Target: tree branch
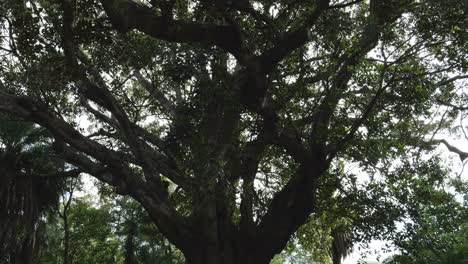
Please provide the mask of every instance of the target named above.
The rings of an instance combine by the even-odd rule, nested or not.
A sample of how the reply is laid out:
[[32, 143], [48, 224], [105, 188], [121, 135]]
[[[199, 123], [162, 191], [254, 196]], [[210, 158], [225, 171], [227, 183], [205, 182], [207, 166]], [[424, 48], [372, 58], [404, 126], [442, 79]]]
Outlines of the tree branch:
[[175, 108], [173, 104], [167, 98], [162, 92], [149, 81], [137, 70], [134, 70], [134, 75], [138, 81], [146, 90], [149, 94], [151, 98], [152, 97], [162, 106], [169, 116], [174, 117], [175, 115]]
[[240, 228], [242, 235], [247, 236], [253, 235], [253, 226], [254, 222], [253, 213], [253, 205], [255, 193], [254, 184], [255, 177], [257, 173], [259, 164], [267, 145], [267, 143], [261, 135], [258, 140], [246, 143], [242, 153], [241, 164], [241, 175], [243, 180], [241, 201], [240, 208], [241, 215]]
[[79, 176], [79, 175], [84, 172], [80, 169], [74, 169], [66, 171], [54, 173], [52, 174], [37, 174], [35, 175], [39, 177], [50, 178], [75, 178]]
[[356, 1], [352, 1], [344, 3], [337, 4], [329, 6], [329, 9], [336, 9], [348, 7], [359, 3], [363, 1], [364, 0], [354, 0]]
[[328, 159], [331, 160], [338, 152], [346, 147], [349, 142], [354, 138], [355, 134], [368, 118], [373, 110], [374, 110], [375, 106], [383, 93], [395, 78], [394, 74], [389, 81], [384, 86], [384, 79], [388, 65], [384, 61], [384, 66], [380, 74], [379, 79], [378, 88], [374, 95], [363, 111], [360, 117], [355, 120], [352, 125], [349, 131], [340, 142], [333, 147], [333, 150], [330, 151]]
[[317, 143], [326, 141], [328, 126], [334, 112], [336, 106], [343, 93], [346, 89], [349, 81], [353, 75], [355, 66], [359, 64], [364, 57], [377, 45], [380, 35], [384, 27], [399, 17], [403, 12], [402, 8], [392, 10], [393, 14], [389, 14], [385, 13], [386, 0], [370, 0], [370, 14], [367, 19], [368, 21], [363, 30], [356, 45], [349, 50], [353, 51], [349, 54], [344, 54], [339, 60], [340, 63], [332, 80], [332, 86], [329, 90], [320, 106], [313, 124], [313, 130], [310, 138]]
[[289, 30], [280, 41], [279, 40], [277, 45], [270, 49], [264, 52], [259, 58], [261, 62], [261, 68], [263, 73], [267, 74], [273, 70], [280, 61], [281, 61], [295, 50], [300, 47], [304, 45], [310, 39], [309, 35], [311, 34], [310, 29], [316, 22], [321, 14], [327, 9], [330, 1], [328, 0], [318, 0], [316, 6], [314, 10], [307, 18], [300, 28]]
[[460, 159], [462, 162], [466, 159], [468, 158], [468, 152], [465, 152], [450, 144], [444, 139], [434, 139], [430, 141], [435, 144], [444, 144], [447, 148], [448, 150], [459, 155]]
[[121, 168], [123, 165], [120, 155], [116, 152], [108, 149], [102, 145], [84, 136], [63, 120], [56, 117], [47, 111], [47, 108], [42, 104], [34, 102], [31, 98], [24, 96], [13, 96], [3, 92], [0, 92], [0, 111], [6, 112], [36, 123], [48, 129], [54, 136], [58, 140], [63, 141], [69, 144], [74, 148], [108, 165], [116, 165], [124, 171], [129, 169]]
[[[269, 205], [267, 213], [263, 216], [257, 230], [257, 235], [255, 243], [257, 246], [256, 251], [264, 253], [269, 256], [277, 255], [284, 248], [290, 237], [301, 225], [305, 223], [311, 211], [313, 211], [315, 204], [315, 193], [320, 175], [327, 170], [328, 165], [325, 159], [325, 155], [315, 152], [308, 156], [306, 160], [300, 164], [296, 172], [281, 191], [277, 192]], [[260, 258], [264, 254], [258, 254]]]
[[[152, 148], [143, 140], [139, 136], [141, 130], [136, 128], [137, 126], [130, 121], [125, 111], [116, 99], [111, 93], [109, 88], [97, 69], [95, 69], [86, 55], [80, 51], [74, 40], [73, 27], [70, 23], [74, 20], [74, 13], [70, 11], [70, 0], [62, 0], [62, 7], [64, 12], [63, 23], [63, 31], [62, 43], [68, 63], [72, 73], [72, 78], [76, 83], [78, 89], [82, 96], [107, 109], [115, 117], [116, 122], [93, 110], [92, 113], [105, 122], [115, 127], [118, 124], [119, 129], [122, 133], [124, 141], [128, 144], [132, 153], [138, 161], [144, 172], [144, 175], [154, 183], [159, 184], [161, 188], [167, 188], [161, 178], [160, 173], [165, 174], [172, 180], [187, 190], [187, 181], [169, 165], [169, 163], [165, 156]], [[161, 190], [160, 195], [167, 193], [167, 190]], [[87, 74], [92, 75], [92, 79], [88, 78]], [[79, 59], [82, 63], [78, 64]], [[157, 169], [155, 165], [159, 165]]]
[[149, 35], [155, 38], [171, 42], [183, 43], [200, 44], [211, 46], [215, 45], [229, 52], [237, 58], [241, 58], [241, 49], [242, 47], [241, 38], [237, 30], [231, 26], [208, 24], [201, 24], [193, 22], [187, 22], [175, 20], [169, 20], [161, 16], [157, 16], [155, 12], [150, 8], [136, 3], [130, 0], [100, 0], [111, 21], [115, 28], [121, 32], [127, 32], [133, 29], [136, 29]]
[[357, 46], [353, 47], [351, 54], [343, 56], [332, 82], [332, 88], [319, 109], [311, 137], [310, 148], [305, 148], [300, 140], [295, 140], [294, 133], [286, 131], [283, 135], [284, 139], [279, 138], [278, 143], [289, 144], [283, 146], [297, 162], [299, 166], [296, 172], [281, 191], [277, 192], [271, 202], [267, 212], [261, 219], [256, 242], [258, 252], [266, 252], [270, 256], [279, 253], [284, 247], [292, 234], [306, 221], [308, 216], [314, 209], [315, 195], [320, 177], [329, 167], [330, 162], [325, 151], [325, 145], [328, 125], [339, 99], [339, 94], [346, 90], [348, 83], [354, 72], [352, 68], [360, 62], [364, 56], [376, 46], [381, 32], [384, 26], [395, 19], [395, 14], [386, 14], [382, 7], [384, 0], [371, 0], [369, 21], [363, 31]]
[[[44, 105], [34, 102], [28, 97], [13, 96], [0, 91], [0, 111], [9, 113], [33, 122], [45, 127], [52, 133], [56, 141], [54, 148], [65, 160], [76, 166], [84, 172], [91, 174], [100, 180], [116, 187], [120, 193], [129, 194], [142, 203], [148, 211], [162, 232], [176, 244], [180, 245], [183, 248], [187, 242], [183, 237], [191, 234], [183, 219], [168, 202], [166, 198], [167, 194], [162, 193], [165, 191], [160, 185], [158, 189], [153, 185], [146, 182], [122, 161], [121, 157], [116, 153], [108, 149], [96, 142], [85, 137], [64, 121], [57, 118], [48, 112]], [[92, 160], [87, 155], [99, 161], [99, 163]], [[85, 154], [76, 153], [75, 149]], [[68, 143], [71, 147], [68, 146], [64, 143]], [[149, 196], [152, 193], [158, 194]]]

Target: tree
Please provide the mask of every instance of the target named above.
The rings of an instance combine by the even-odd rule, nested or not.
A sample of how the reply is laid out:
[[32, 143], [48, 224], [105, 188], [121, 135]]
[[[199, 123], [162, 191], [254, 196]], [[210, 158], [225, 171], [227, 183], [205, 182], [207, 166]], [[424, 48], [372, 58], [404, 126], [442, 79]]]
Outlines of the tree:
[[[70, 195], [66, 195], [63, 206], [67, 206], [67, 215], [64, 219], [63, 207], [60, 215], [47, 219], [45, 237], [49, 243], [42, 249], [38, 263], [42, 264], [63, 263], [67, 258], [69, 263], [114, 263], [119, 264], [130, 263], [157, 263], [168, 264], [183, 263], [180, 252], [174, 249], [155, 228], [139, 204], [125, 197], [116, 197], [106, 191], [101, 194], [101, 200], [92, 199], [90, 196], [76, 197], [68, 204]], [[63, 234], [68, 227], [68, 235]], [[64, 254], [68, 249], [68, 254]]]
[[42, 216], [53, 210], [57, 204], [59, 195], [62, 190], [61, 184], [65, 177], [75, 177], [79, 173], [74, 170], [66, 170], [63, 162], [52, 155], [50, 144], [50, 136], [46, 130], [28, 122], [17, 120], [9, 116], [0, 115], [0, 166], [2, 173], [0, 180], [0, 263], [33, 263], [36, 259], [39, 251], [40, 243], [39, 225]]
[[[441, 178], [437, 176], [437, 173], [430, 173], [429, 177], [425, 177], [425, 181], [411, 177], [406, 178], [407, 183], [414, 185], [412, 193], [406, 192], [400, 192], [399, 197], [408, 200], [407, 205], [407, 212], [412, 215], [411, 220], [406, 223], [406, 228], [396, 233], [392, 241], [402, 253], [393, 256], [384, 262], [397, 264], [412, 263], [468, 263], [467, 222], [468, 216], [467, 197], [467, 184], [460, 181], [459, 179], [452, 181], [446, 186], [458, 189], [458, 192], [465, 194], [463, 205], [456, 201], [461, 197], [456, 197], [453, 193], [448, 191], [440, 185]], [[429, 192], [433, 198], [428, 199]], [[422, 171], [418, 174], [424, 174]]]
[[112, 216], [111, 224], [114, 226], [114, 231], [120, 238], [123, 242], [121, 246], [121, 250], [123, 254], [123, 263], [151, 263], [172, 264], [183, 263], [183, 259], [182, 254], [171, 245], [158, 231], [141, 206], [133, 200], [126, 197], [118, 197], [114, 194], [110, 193], [104, 188], [101, 195], [101, 202], [103, 209], [107, 208]]
[[61, 205], [57, 211], [58, 215], [62, 221], [63, 225], [63, 264], [71, 264], [70, 257], [70, 246], [69, 248], [70, 240], [69, 213], [70, 208], [72, 203], [74, 193], [76, 188], [80, 187], [81, 181], [76, 179], [65, 179], [64, 181], [65, 189], [61, 195]]
[[[466, 228], [466, 223], [461, 229], [453, 233], [439, 234], [432, 234], [437, 235], [448, 243], [444, 245], [444, 248], [433, 248], [428, 242], [425, 246], [406, 248], [403, 253], [394, 255], [384, 260], [384, 264], [399, 264], [422, 263], [444, 263], [442, 264], [458, 263], [463, 264], [468, 262], [468, 248]], [[416, 236], [412, 242], [420, 242]]]
[[[113, 187], [117, 193], [132, 197], [143, 206], [162, 234], [184, 253], [187, 263], [267, 263], [282, 250], [300, 226], [324, 213], [339, 217], [352, 217], [355, 239], [363, 240], [393, 232], [392, 226], [400, 216], [398, 206], [384, 196], [389, 190], [379, 178], [390, 179], [398, 162], [411, 160], [408, 165], [429, 162], [425, 157], [436, 145], [444, 144], [464, 160], [468, 154], [434, 135], [452, 126], [459, 112], [465, 110], [466, 94], [458, 88], [467, 76], [465, 1], [420, 0], [316, 1], [261, 0], [255, 1], [162, 1], [102, 0], [24, 1], [8, 0], [1, 3], [2, 33], [0, 89], [0, 110], [48, 128], [55, 139], [55, 151], [67, 162]], [[371, 180], [366, 184], [359, 184], [354, 173], [344, 173], [351, 163], [368, 173]], [[76, 116], [91, 121], [87, 132], [79, 125]], [[392, 208], [384, 218], [383, 211]]]

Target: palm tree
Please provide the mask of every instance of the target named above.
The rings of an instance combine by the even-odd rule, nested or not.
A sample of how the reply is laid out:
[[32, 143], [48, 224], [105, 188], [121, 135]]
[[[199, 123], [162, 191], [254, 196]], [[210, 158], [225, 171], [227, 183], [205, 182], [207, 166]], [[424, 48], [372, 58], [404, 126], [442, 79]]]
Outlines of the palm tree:
[[22, 263], [27, 264], [32, 263], [39, 250], [37, 233], [40, 217], [48, 210], [57, 205], [59, 195], [61, 191], [63, 178], [59, 175], [65, 175], [65, 164], [61, 161], [54, 157], [51, 147], [51, 140], [46, 130], [36, 125], [18, 120], [14, 120], [6, 116], [0, 116], [0, 250], [0, 263]]
[[329, 253], [332, 259], [333, 264], [341, 264], [342, 260], [352, 253], [353, 244], [352, 241], [352, 236], [351, 232], [348, 227], [350, 226], [344, 222], [334, 228], [333, 227], [331, 234], [333, 239], [331, 245], [329, 249]]

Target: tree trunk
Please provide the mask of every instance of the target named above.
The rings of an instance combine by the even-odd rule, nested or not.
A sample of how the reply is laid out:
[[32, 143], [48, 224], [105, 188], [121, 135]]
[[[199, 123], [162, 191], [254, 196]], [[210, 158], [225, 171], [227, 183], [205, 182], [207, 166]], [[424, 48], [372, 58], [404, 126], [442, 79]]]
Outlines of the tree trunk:
[[135, 222], [131, 220], [130, 222], [129, 220], [128, 226], [127, 235], [125, 243], [125, 254], [124, 252], [125, 258], [124, 263], [127, 264], [134, 264], [138, 262], [136, 262], [135, 251], [135, 238], [137, 230], [137, 226]]
[[341, 258], [342, 260], [341, 256], [339, 256], [333, 255], [332, 258], [333, 264], [341, 264]]
[[33, 263], [34, 255], [35, 247], [34, 249], [35, 244], [34, 237], [35, 239], [35, 235], [34, 233], [29, 235], [28, 236], [23, 243], [22, 248], [18, 257], [19, 257], [18, 264], [31, 264]]
[[222, 249], [211, 248], [201, 241], [194, 242], [192, 248], [184, 250], [184, 254], [187, 264], [259, 264], [269, 264], [271, 260], [274, 256], [269, 256], [266, 252], [258, 251], [255, 245], [249, 244], [252, 241], [240, 240], [240, 242], [232, 243], [226, 243], [222, 245]]
[[68, 215], [66, 210], [64, 210], [63, 214], [64, 232], [64, 251], [63, 262], [64, 264], [68, 264], [70, 263], [69, 254], [69, 240], [70, 240], [68, 220]]
[[[229, 254], [226, 252], [220, 252], [217, 250], [206, 248], [201, 248], [198, 246], [194, 246], [193, 250], [184, 254], [187, 264], [216, 264], [220, 263], [227, 264], [242, 264], [240, 263], [250, 264], [250, 262], [246, 262], [242, 261], [234, 256]], [[231, 249], [227, 251], [232, 251]]]

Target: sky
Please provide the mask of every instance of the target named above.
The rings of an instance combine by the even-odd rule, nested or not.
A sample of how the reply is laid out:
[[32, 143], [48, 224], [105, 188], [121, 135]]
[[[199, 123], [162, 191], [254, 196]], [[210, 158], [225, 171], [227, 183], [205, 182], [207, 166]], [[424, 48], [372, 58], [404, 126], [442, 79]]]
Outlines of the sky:
[[[390, 251], [392, 252], [384, 253], [382, 252], [382, 248], [385, 248], [385, 241], [377, 240], [375, 240], [371, 242], [369, 251], [374, 252], [369, 255], [363, 259], [370, 264], [371, 263], [382, 263], [377, 260], [378, 257], [381, 261], [390, 256], [398, 252], [394, 250]], [[352, 254], [345, 259], [344, 258], [343, 264], [356, 264], [360, 258], [361, 256], [360, 254], [365, 252], [363, 250], [359, 250], [356, 245], [355, 247]]]

